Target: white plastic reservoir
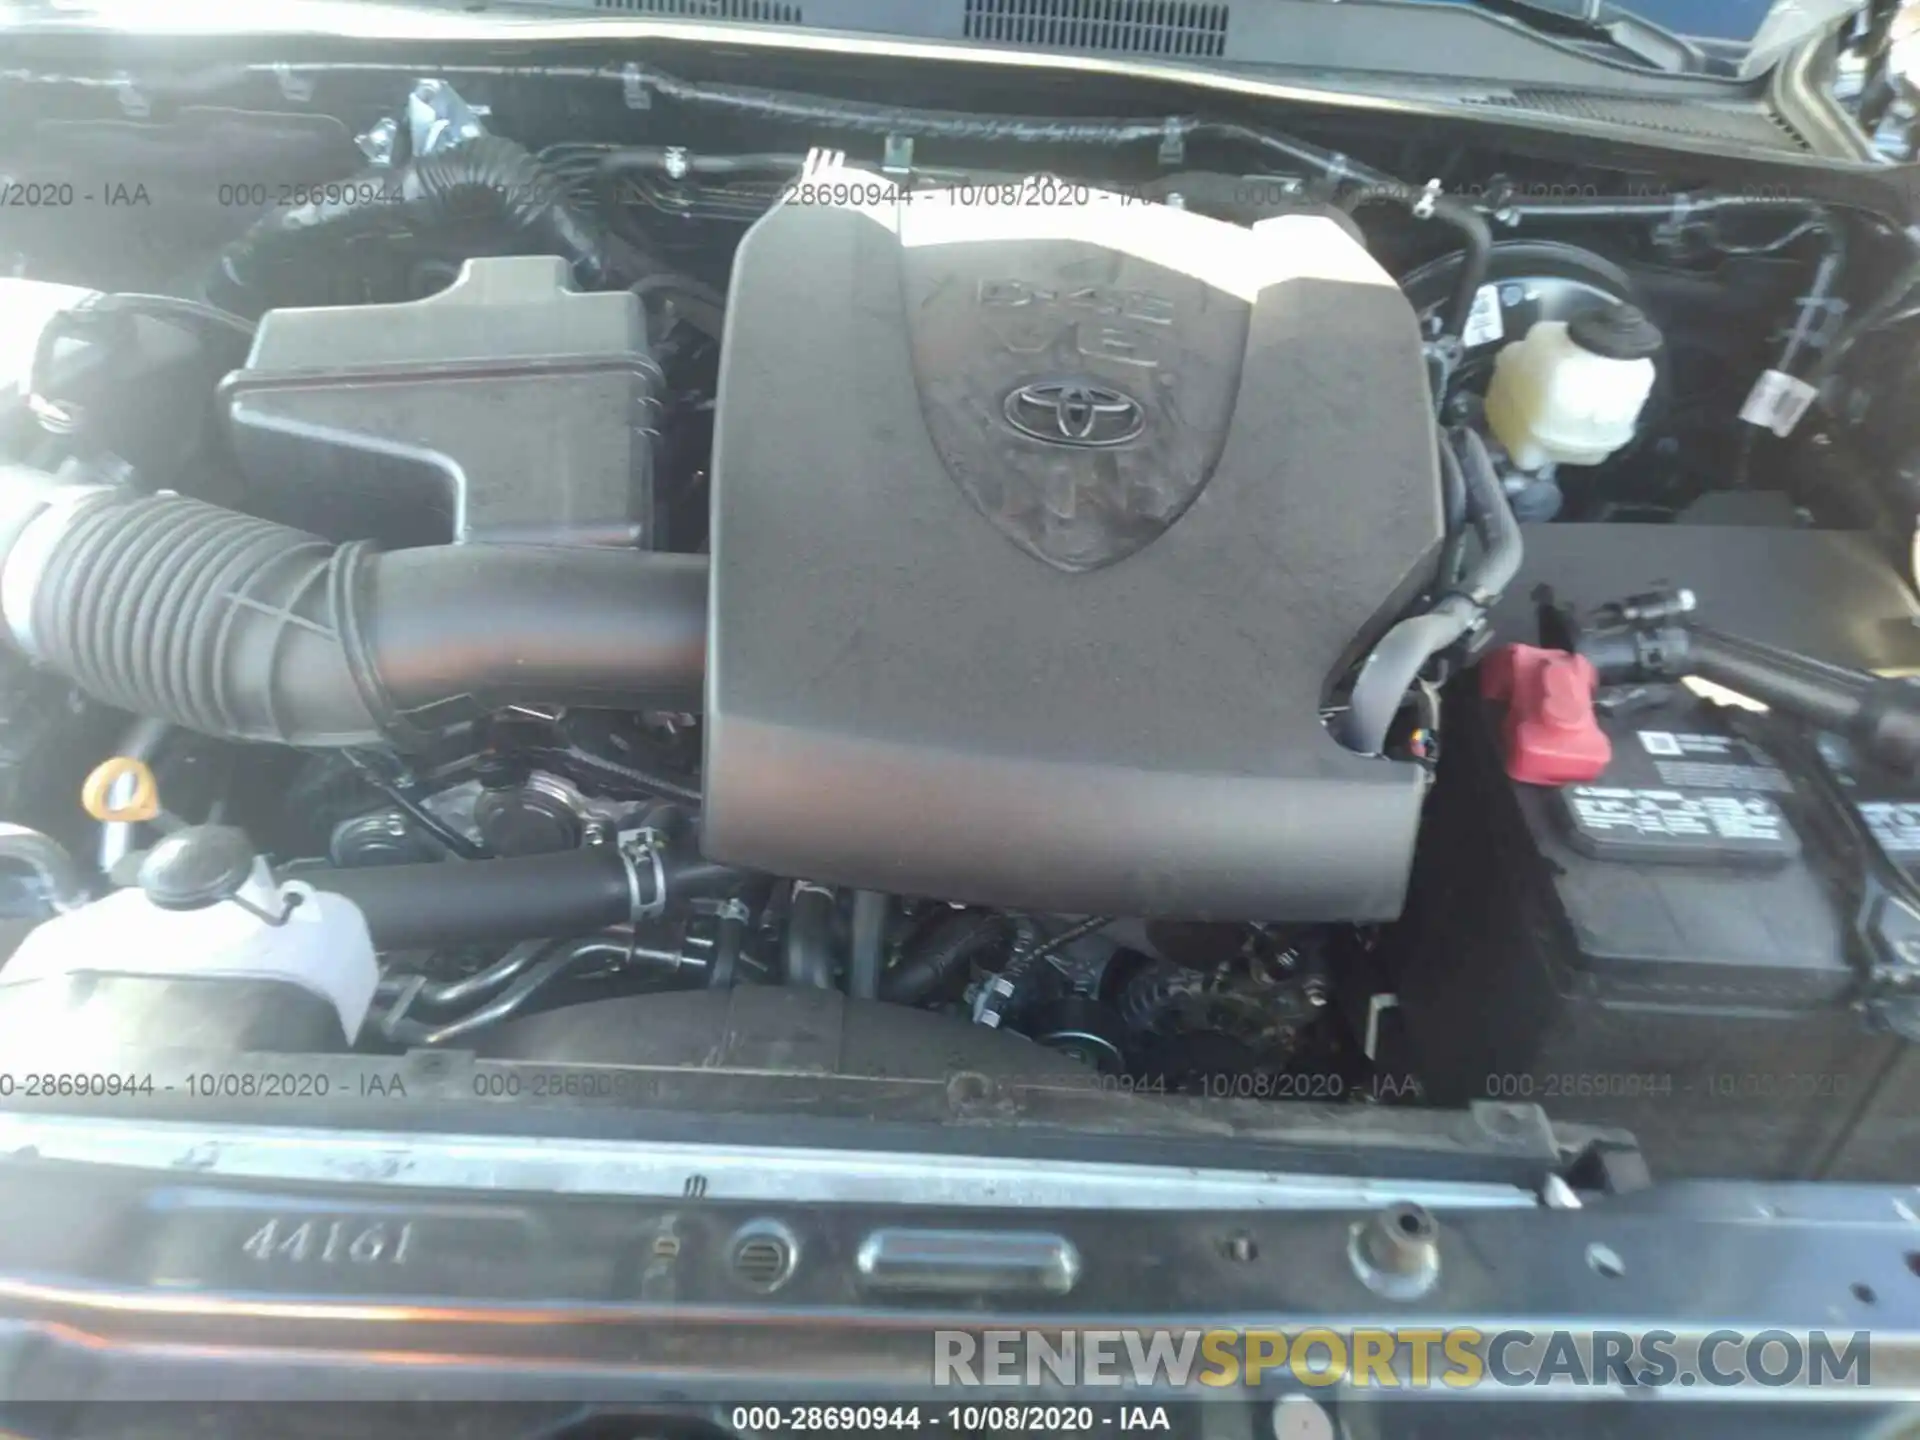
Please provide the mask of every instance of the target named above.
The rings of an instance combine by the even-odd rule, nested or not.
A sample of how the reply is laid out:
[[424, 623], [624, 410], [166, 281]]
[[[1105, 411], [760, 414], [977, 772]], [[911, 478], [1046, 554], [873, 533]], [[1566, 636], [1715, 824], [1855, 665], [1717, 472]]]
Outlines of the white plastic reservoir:
[[1635, 308], [1621, 305], [1577, 316], [1572, 321], [1541, 321], [1499, 352], [1485, 401], [1488, 426], [1520, 470], [1535, 471], [1548, 464], [1595, 465], [1630, 441], [1657, 374], [1654, 359], [1662, 344], [1660, 331]]
[[278, 981], [300, 987], [333, 1004], [345, 1037], [351, 1044], [368, 1015], [379, 977], [377, 956], [361, 911], [347, 899], [295, 882], [279, 883], [237, 830], [201, 825], [168, 837], [147, 857], [140, 888], [124, 889], [35, 926], [0, 971], [0, 986], [81, 973]]

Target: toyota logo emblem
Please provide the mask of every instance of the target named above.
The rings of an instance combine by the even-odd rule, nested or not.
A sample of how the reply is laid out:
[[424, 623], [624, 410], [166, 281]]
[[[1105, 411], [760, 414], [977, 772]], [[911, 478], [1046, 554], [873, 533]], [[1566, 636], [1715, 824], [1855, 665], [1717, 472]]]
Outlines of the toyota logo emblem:
[[1009, 392], [1004, 403], [1005, 418], [1016, 431], [1030, 438], [1049, 444], [1096, 449], [1124, 444], [1138, 437], [1145, 428], [1146, 416], [1140, 403], [1110, 386], [1078, 379], [1053, 379], [1024, 384]]

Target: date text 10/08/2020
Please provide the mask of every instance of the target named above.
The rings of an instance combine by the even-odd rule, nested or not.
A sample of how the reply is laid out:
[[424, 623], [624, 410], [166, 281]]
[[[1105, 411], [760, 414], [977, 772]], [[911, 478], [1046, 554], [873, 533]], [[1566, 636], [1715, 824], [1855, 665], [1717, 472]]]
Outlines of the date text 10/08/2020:
[[732, 1413], [733, 1428], [743, 1433], [889, 1433], [950, 1430], [964, 1435], [991, 1432], [1073, 1433], [1170, 1431], [1173, 1426], [1166, 1406], [1146, 1405], [1103, 1406], [1067, 1405], [822, 1405], [737, 1405]]

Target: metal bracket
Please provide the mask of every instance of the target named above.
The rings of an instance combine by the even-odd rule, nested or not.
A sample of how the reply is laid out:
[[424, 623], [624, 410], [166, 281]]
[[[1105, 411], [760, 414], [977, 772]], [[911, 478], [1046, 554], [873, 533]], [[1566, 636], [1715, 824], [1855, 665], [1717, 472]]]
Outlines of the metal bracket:
[[1656, 245], [1672, 245], [1678, 242], [1693, 219], [1696, 208], [1692, 197], [1684, 193], [1674, 195], [1668, 216], [1653, 227], [1652, 237]]
[[305, 104], [312, 99], [314, 91], [314, 77], [297, 72], [289, 64], [276, 64], [271, 68], [283, 98], [292, 103]]
[[910, 174], [913, 166], [914, 140], [910, 135], [898, 133], [888, 133], [883, 142], [882, 172], [891, 176], [904, 178]]
[[453, 148], [465, 142], [484, 136], [486, 132], [477, 112], [448, 82], [430, 77], [419, 79], [409, 95], [406, 108], [412, 155], [416, 158]]
[[121, 110], [128, 118], [143, 119], [150, 117], [152, 110], [151, 101], [136, 85], [132, 77], [124, 73], [115, 77], [113, 84]]
[[377, 168], [390, 167], [394, 160], [399, 129], [397, 120], [392, 117], [386, 117], [377, 122], [369, 130], [355, 138], [355, 144], [369, 164]]
[[1159, 164], [1164, 167], [1176, 167], [1184, 165], [1186, 161], [1185, 127], [1177, 120], [1171, 120], [1164, 131], [1158, 153]]
[[624, 103], [631, 110], [646, 110], [651, 108], [651, 96], [638, 64], [634, 62], [629, 62], [622, 67], [622, 87]]

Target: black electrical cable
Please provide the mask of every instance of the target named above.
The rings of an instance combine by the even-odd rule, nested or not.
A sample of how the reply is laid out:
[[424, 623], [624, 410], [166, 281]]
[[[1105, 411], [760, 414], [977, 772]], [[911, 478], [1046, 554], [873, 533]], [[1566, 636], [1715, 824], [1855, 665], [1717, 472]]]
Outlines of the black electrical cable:
[[1118, 146], [1136, 143], [1176, 143], [1197, 138], [1243, 143], [1284, 158], [1336, 183], [1354, 182], [1405, 190], [1397, 180], [1339, 153], [1274, 131], [1196, 116], [1169, 116], [1146, 119], [1099, 117], [1073, 118], [981, 114], [864, 102], [749, 86], [689, 81], [643, 63], [625, 66], [622, 77], [673, 101], [721, 110], [738, 116], [871, 134], [895, 134], [980, 142]]
[[55, 351], [60, 342], [72, 338], [90, 326], [123, 318], [144, 317], [171, 324], [185, 323], [250, 340], [257, 330], [252, 321], [216, 306], [181, 297], [137, 292], [106, 292], [87, 297], [66, 310], [54, 313], [41, 331], [30, 358], [25, 379], [27, 395], [45, 405], [53, 400], [46, 390]]
[[554, 769], [587, 772], [599, 783], [614, 781], [655, 796], [699, 806], [704, 798], [699, 786], [652, 771], [629, 765], [578, 749], [550, 747], [523, 747], [514, 752], [534, 763], [543, 763]]
[[1049, 959], [1080, 939], [1096, 933], [1112, 922], [1112, 916], [1093, 916], [1077, 922], [1039, 945], [1029, 955], [1030, 962]]
[[273, 299], [265, 288], [268, 273], [312, 255], [325, 246], [363, 234], [426, 231], [465, 242], [470, 236], [486, 237], [491, 224], [513, 233], [521, 243], [565, 259], [583, 288], [600, 288], [616, 279], [627, 259], [615, 253], [604, 227], [577, 209], [564, 177], [511, 140], [482, 135], [440, 152], [415, 158], [400, 169], [372, 173], [339, 186], [340, 196], [269, 210], [223, 250], [209, 282], [209, 292], [247, 309], [262, 309]]
[[691, 277], [668, 271], [661, 271], [636, 282], [630, 289], [644, 301], [657, 296], [667, 300], [676, 316], [697, 330], [715, 339], [723, 337], [726, 306], [725, 296], [719, 291]]
[[373, 763], [350, 750], [343, 752], [344, 757], [366, 783], [378, 791], [420, 828], [430, 835], [457, 859], [478, 860], [490, 858], [490, 852], [452, 827], [417, 801], [402, 787], [381, 774]]

